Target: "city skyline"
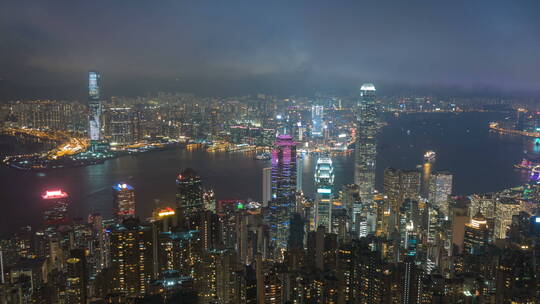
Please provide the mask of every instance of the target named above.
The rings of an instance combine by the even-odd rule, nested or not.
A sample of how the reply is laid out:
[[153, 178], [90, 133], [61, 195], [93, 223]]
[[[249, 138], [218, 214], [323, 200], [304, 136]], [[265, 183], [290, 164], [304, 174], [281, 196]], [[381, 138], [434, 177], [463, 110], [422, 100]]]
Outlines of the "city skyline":
[[489, 1], [440, 3], [413, 0], [405, 2], [322, 1], [266, 2], [108, 2], [97, 0], [92, 2], [0, 4], [0, 203], [0, 304], [365, 304], [536, 303], [540, 301], [540, 112], [536, 53], [540, 52], [538, 2]]

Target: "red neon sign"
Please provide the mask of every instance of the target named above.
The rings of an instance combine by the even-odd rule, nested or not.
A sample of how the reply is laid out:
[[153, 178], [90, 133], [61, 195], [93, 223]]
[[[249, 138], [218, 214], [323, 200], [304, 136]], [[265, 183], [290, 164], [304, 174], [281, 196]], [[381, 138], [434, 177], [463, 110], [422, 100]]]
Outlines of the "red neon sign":
[[42, 196], [43, 199], [52, 199], [65, 198], [68, 196], [67, 193], [66, 193], [61, 190], [47, 190]]

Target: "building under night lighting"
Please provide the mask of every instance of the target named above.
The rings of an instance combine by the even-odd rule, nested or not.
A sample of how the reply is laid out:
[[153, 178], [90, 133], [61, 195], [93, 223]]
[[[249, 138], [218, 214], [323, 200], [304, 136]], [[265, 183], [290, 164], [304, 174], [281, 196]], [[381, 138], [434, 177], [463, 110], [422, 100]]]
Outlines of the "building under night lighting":
[[277, 137], [272, 154], [272, 200], [269, 205], [270, 211], [270, 233], [271, 239], [274, 245], [274, 249], [286, 249], [289, 230], [289, 218], [295, 207], [296, 184], [297, 180], [296, 176], [297, 172], [296, 167], [296, 144], [293, 140], [292, 136], [284, 134]]
[[89, 93], [88, 97], [89, 115], [89, 136], [90, 140], [95, 141], [101, 140], [101, 115], [102, 111], [101, 98], [101, 76], [100, 72], [94, 71], [89, 71], [89, 81], [88, 85]]
[[136, 208], [135, 199], [135, 191], [133, 187], [127, 184], [123, 183], [118, 184], [113, 186], [113, 198], [116, 218], [120, 221], [127, 218], [135, 217], [135, 206]]
[[362, 84], [360, 91], [361, 95], [358, 104], [358, 123], [355, 148], [355, 166], [354, 181], [360, 188], [360, 194], [362, 201], [368, 202], [372, 202], [372, 195], [375, 189], [375, 174], [377, 146], [377, 107], [375, 97], [375, 88], [373, 84]]
[[60, 190], [48, 190], [41, 196], [44, 201], [44, 207], [43, 218], [45, 227], [55, 226], [61, 224], [65, 224], [68, 219], [67, 215], [68, 209], [68, 194]]
[[177, 186], [176, 199], [178, 208], [182, 210], [183, 215], [190, 215], [195, 213], [204, 209], [203, 193], [202, 182], [199, 176], [194, 170], [190, 168], [185, 168], [177, 177], [176, 182]]

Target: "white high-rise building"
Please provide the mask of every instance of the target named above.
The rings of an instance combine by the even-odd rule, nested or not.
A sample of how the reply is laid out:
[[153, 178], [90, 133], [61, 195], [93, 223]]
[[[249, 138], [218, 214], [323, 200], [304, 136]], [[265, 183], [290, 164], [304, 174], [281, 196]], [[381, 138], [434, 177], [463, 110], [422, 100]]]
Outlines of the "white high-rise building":
[[445, 172], [436, 172], [431, 174], [430, 178], [429, 189], [429, 194], [428, 199], [430, 203], [437, 207], [445, 216], [449, 215], [449, 204], [448, 200], [452, 192], [452, 174]]
[[315, 176], [316, 192], [314, 219], [314, 229], [318, 229], [319, 226], [324, 226], [327, 232], [330, 232], [332, 220], [332, 205], [334, 174], [332, 162], [329, 157], [320, 157], [317, 162]]
[[89, 97], [89, 136], [90, 140], [96, 141], [101, 139], [101, 114], [102, 110], [101, 99], [101, 74], [96, 71], [89, 71]]

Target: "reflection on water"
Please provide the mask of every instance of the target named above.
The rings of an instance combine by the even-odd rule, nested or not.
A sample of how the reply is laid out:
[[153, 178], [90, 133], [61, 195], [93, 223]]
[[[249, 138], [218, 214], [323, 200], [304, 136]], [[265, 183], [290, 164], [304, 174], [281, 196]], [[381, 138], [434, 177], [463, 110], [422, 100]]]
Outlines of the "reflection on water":
[[[112, 204], [112, 185], [121, 181], [131, 184], [136, 190], [137, 214], [142, 217], [148, 217], [158, 201], [174, 203], [175, 199], [175, 177], [181, 168], [191, 167], [200, 173], [205, 187], [213, 187], [218, 199], [238, 198], [260, 200], [262, 193], [262, 168], [269, 166], [271, 162], [254, 160], [252, 153], [207, 153], [200, 150], [171, 150], [118, 158], [95, 166], [59, 170], [40, 173], [19, 171], [0, 166], [0, 201], [2, 208], [0, 215], [0, 231], [12, 231], [26, 224], [40, 222], [40, 203], [39, 194], [49, 187], [60, 187], [70, 194], [70, 211], [73, 216], [86, 216], [91, 212], [100, 212], [106, 217], [111, 216]], [[540, 145], [534, 145], [533, 140], [489, 132], [487, 126], [489, 122], [499, 119], [499, 115], [491, 113], [465, 113], [459, 115], [441, 113], [437, 114], [402, 115], [398, 118], [388, 117], [388, 124], [380, 133], [377, 161], [377, 189], [382, 191], [383, 169], [389, 167], [411, 169], [422, 163], [424, 151], [433, 150], [437, 153], [437, 170], [447, 170], [454, 174], [455, 194], [494, 191], [519, 184], [527, 179], [527, 174], [513, 168], [514, 164], [521, 160], [524, 150], [528, 150], [530, 155], [540, 156]], [[335, 181], [336, 190], [353, 181], [354, 154], [334, 158], [333, 163], [336, 174]], [[303, 161], [303, 189], [306, 194], [313, 196], [313, 173], [316, 158], [306, 156]]]

